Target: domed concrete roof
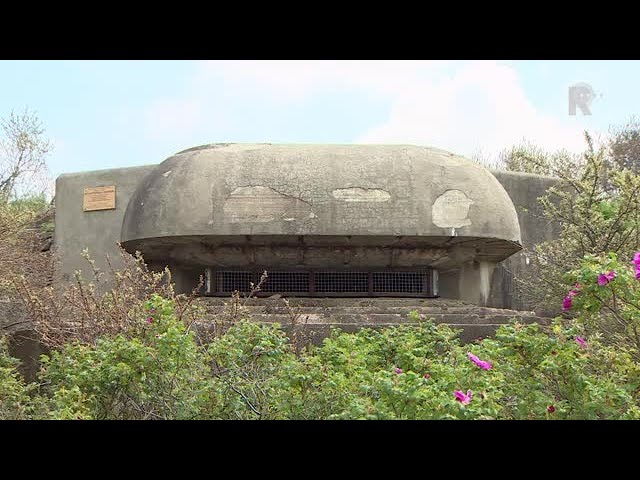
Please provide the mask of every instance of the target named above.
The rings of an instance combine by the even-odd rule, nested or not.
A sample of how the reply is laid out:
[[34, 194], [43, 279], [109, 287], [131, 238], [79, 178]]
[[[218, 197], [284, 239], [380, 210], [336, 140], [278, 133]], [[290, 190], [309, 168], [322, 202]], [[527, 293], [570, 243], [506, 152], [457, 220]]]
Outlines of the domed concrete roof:
[[212, 144], [189, 149], [174, 155], [157, 166], [138, 187], [130, 201], [123, 221], [122, 242], [126, 249], [138, 248], [146, 242], [184, 243], [187, 238], [204, 238], [222, 236], [307, 236], [315, 238], [327, 236], [432, 238], [442, 244], [456, 237], [456, 244], [466, 238], [483, 239], [501, 249], [503, 259], [520, 249], [520, 231], [517, 213], [509, 196], [493, 175], [483, 167], [462, 157], [434, 148], [400, 145], [332, 145]]

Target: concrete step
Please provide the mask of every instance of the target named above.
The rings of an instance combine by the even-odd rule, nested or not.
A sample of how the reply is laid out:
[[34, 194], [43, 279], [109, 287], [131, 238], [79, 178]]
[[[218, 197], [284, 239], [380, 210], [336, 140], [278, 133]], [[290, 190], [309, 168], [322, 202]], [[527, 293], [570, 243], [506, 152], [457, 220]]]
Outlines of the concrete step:
[[[421, 314], [428, 316], [434, 314], [462, 314], [471, 313], [482, 316], [500, 315], [505, 313], [505, 309], [498, 309], [485, 307], [469, 306], [459, 306], [451, 307], [410, 305], [404, 306], [372, 305], [370, 306], [300, 306], [291, 308], [295, 313], [306, 314], [323, 313], [328, 315], [339, 314], [371, 314], [378, 313], [407, 315], [410, 312], [414, 310]], [[289, 309], [283, 305], [251, 305], [244, 307], [251, 314], [289, 314]], [[222, 314], [231, 307], [220, 305], [205, 305], [206, 312], [210, 314]], [[514, 312], [514, 315], [531, 314], [531, 312]]]
[[[340, 314], [326, 315], [318, 313], [311, 313], [299, 316], [296, 323], [303, 324], [349, 324], [358, 325], [381, 324], [394, 325], [410, 323], [414, 323], [410, 318], [405, 315], [397, 314], [375, 313], [371, 314]], [[509, 323], [514, 316], [510, 315], [501, 315], [481, 316], [470, 314], [435, 314], [427, 317], [436, 323], [459, 324], [504, 324]], [[289, 315], [275, 314], [253, 314], [250, 318], [256, 321], [274, 323], [291, 324], [292, 320]], [[538, 321], [537, 317], [530, 317], [520, 316], [516, 318], [524, 323], [528, 323]]]
[[[280, 297], [243, 299], [244, 308], [250, 318], [255, 321], [267, 323], [280, 323], [285, 331], [295, 331], [300, 336], [318, 344], [329, 334], [332, 328], [338, 328], [352, 333], [363, 327], [378, 328], [416, 323], [408, 314], [414, 309], [426, 319], [463, 329], [461, 336], [463, 342], [492, 335], [497, 327], [508, 323], [514, 318], [523, 323], [547, 323], [547, 319], [535, 316], [534, 312], [520, 311], [483, 307], [456, 300], [443, 299], [409, 298], [289, 298], [290, 304], [296, 317], [294, 326], [290, 312]], [[210, 320], [225, 313], [231, 305], [231, 299], [220, 297], [206, 297], [197, 300]]]
[[[405, 314], [374, 313], [360, 314], [356, 313], [344, 314], [328, 314], [315, 312], [301, 315], [295, 318], [295, 324], [341, 324], [364, 325], [395, 325], [411, 323], [416, 323]], [[546, 320], [538, 317], [521, 315], [517, 316], [511, 314], [477, 315], [470, 313], [462, 314], [431, 314], [424, 318], [439, 323], [445, 323], [453, 325], [471, 324], [475, 325], [484, 324], [507, 324], [514, 318], [524, 323], [541, 322]], [[254, 321], [270, 323], [279, 323], [283, 325], [293, 324], [294, 320], [290, 315], [282, 314], [253, 313], [249, 317]]]
[[[419, 306], [443, 306], [447, 308], [457, 306], [468, 306], [472, 304], [456, 300], [433, 298], [382, 297], [371, 298], [369, 297], [356, 297], [352, 298], [344, 297], [308, 297], [302, 298], [288, 297], [287, 299], [292, 306], [302, 305], [312, 307], [321, 306], [325, 307], [336, 306], [399, 306], [403, 307], [408, 305]], [[249, 306], [254, 305], [272, 305], [274, 306], [283, 305], [282, 297], [267, 297], [265, 298], [259, 298], [241, 299], [241, 303], [245, 303]], [[199, 297], [198, 302], [204, 305], [223, 305], [232, 301], [229, 297]]]

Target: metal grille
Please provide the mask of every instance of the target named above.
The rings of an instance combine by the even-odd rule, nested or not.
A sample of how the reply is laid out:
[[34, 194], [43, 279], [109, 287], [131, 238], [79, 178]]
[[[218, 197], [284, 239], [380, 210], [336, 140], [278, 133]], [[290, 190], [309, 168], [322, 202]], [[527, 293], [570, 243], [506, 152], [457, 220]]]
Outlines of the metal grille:
[[[425, 269], [410, 271], [403, 270], [375, 271], [294, 270], [288, 271], [269, 271], [268, 276], [257, 295], [270, 295], [275, 293], [292, 294], [308, 296], [436, 296], [436, 278], [431, 269]], [[246, 271], [234, 270], [214, 271], [208, 269], [207, 295], [227, 295], [235, 291], [246, 293], [250, 291], [250, 283], [258, 284], [263, 270], [257, 271]]]
[[418, 294], [426, 291], [425, 286], [426, 276], [421, 272], [373, 272], [373, 276], [372, 280], [373, 292], [378, 293], [385, 292], [396, 293], [402, 292]]
[[275, 293], [294, 292], [304, 293], [309, 292], [309, 272], [297, 272], [275, 271], [273, 272], [268, 272], [268, 276], [261, 288], [263, 292]]
[[329, 292], [342, 293], [364, 293], [368, 292], [368, 278], [369, 274], [366, 272], [315, 272], [315, 282], [316, 292], [320, 292], [325, 293]]
[[217, 290], [222, 293], [231, 293], [235, 291], [246, 292], [250, 292], [250, 282], [255, 282], [255, 273], [243, 271], [218, 271], [216, 277]]

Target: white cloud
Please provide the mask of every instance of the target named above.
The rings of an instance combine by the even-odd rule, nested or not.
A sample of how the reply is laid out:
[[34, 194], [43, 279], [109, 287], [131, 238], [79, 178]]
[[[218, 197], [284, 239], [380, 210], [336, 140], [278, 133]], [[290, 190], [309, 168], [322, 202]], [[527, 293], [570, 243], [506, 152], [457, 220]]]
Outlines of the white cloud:
[[255, 61], [210, 61], [202, 62], [198, 82], [204, 86], [212, 75], [223, 79], [231, 90], [239, 94], [267, 93], [281, 101], [296, 101], [320, 91], [329, 91], [339, 89], [363, 89], [377, 94], [394, 95], [408, 88], [413, 88], [422, 75], [434, 73], [455, 63], [448, 61], [417, 61], [377, 60], [363, 61], [329, 60], [324, 61], [294, 60], [272, 61], [259, 60]]
[[[224, 125], [225, 117], [239, 117], [234, 105], [238, 99], [268, 98], [282, 108], [319, 94], [331, 102], [331, 93], [355, 91], [368, 94], [390, 105], [389, 118], [353, 139], [354, 143], [397, 143], [431, 145], [468, 156], [480, 151], [490, 156], [525, 139], [547, 149], [565, 148], [579, 152], [583, 147], [582, 126], [575, 121], [576, 117], [547, 115], [539, 111], [527, 97], [514, 69], [493, 61], [454, 62], [438, 61], [341, 61], [208, 61], [199, 63], [196, 73], [188, 82], [185, 96], [156, 101], [143, 110], [142, 117], [145, 133], [152, 138], [176, 138], [179, 142], [192, 140], [195, 131], [215, 131], [215, 125]], [[244, 139], [253, 133], [239, 131], [236, 136]]]
[[464, 65], [449, 76], [436, 81], [426, 80], [415, 88], [401, 93], [394, 101], [388, 121], [373, 128], [355, 141], [366, 143], [410, 143], [432, 145], [466, 155], [481, 151], [486, 155], [494, 155], [502, 149], [518, 143], [525, 139], [549, 150], [564, 148], [573, 151], [580, 151], [583, 147], [583, 126], [572, 124], [569, 117], [563, 119], [540, 113], [528, 99], [513, 69], [495, 62], [479, 61]]

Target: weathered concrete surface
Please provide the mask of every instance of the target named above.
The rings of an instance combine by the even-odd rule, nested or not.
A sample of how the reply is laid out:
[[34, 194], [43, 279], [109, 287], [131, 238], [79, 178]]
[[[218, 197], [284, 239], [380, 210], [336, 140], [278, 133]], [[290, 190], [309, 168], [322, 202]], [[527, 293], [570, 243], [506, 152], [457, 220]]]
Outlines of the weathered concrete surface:
[[[487, 258], [471, 258], [461, 266], [445, 267], [439, 271], [440, 290], [442, 297], [461, 299], [475, 304], [519, 310], [529, 310], [533, 308], [516, 291], [516, 279], [530, 267], [525, 249], [512, 255], [502, 262], [494, 262]], [[543, 217], [542, 208], [537, 198], [544, 196], [548, 188], [556, 184], [560, 180], [553, 177], [516, 172], [492, 171], [494, 175], [508, 193], [517, 211], [522, 239], [524, 249], [531, 248], [536, 244], [555, 238], [559, 233], [556, 226]]]
[[[127, 205], [132, 194], [144, 177], [156, 167], [154, 166], [136, 167], [64, 174], [57, 177], [55, 201], [56, 205], [55, 220], [54, 253], [56, 260], [54, 267], [54, 284], [59, 285], [71, 281], [75, 270], [82, 270], [84, 278], [89, 278], [90, 268], [81, 255], [82, 250], [86, 248], [95, 260], [98, 268], [106, 268], [105, 255], [109, 255], [117, 264], [118, 256], [117, 244], [120, 240], [122, 222]], [[84, 188], [116, 185], [116, 209], [84, 212], [83, 207]]]
[[[295, 329], [306, 338], [315, 343], [320, 343], [330, 332], [333, 327], [350, 333], [364, 327], [377, 328], [416, 323], [408, 314], [414, 310], [425, 319], [430, 319], [436, 323], [442, 323], [464, 330], [460, 337], [465, 343], [479, 338], [493, 335], [496, 328], [515, 319], [523, 323], [546, 323], [547, 319], [535, 316], [533, 312], [482, 307], [457, 300], [434, 299], [376, 298], [359, 299], [341, 298], [301, 298], [289, 299], [291, 310], [280, 299], [267, 299], [247, 299], [245, 308], [252, 320], [267, 323], [279, 323], [288, 331]], [[199, 298], [199, 304], [203, 306], [206, 312], [206, 319], [200, 324], [205, 327], [207, 322], [224, 313], [230, 298]], [[291, 311], [296, 315], [296, 321], [292, 322]]]
[[31, 323], [28, 319], [27, 313], [23, 303], [16, 299], [5, 296], [0, 298], [0, 334], [22, 330], [26, 330], [31, 328]]
[[379, 268], [394, 267], [459, 267], [475, 259], [496, 262], [521, 249], [518, 244], [477, 237], [359, 236], [293, 236], [269, 235], [247, 236], [214, 236], [188, 235], [127, 241], [126, 248], [132, 252], [138, 250], [144, 253], [146, 259], [152, 262], [173, 262], [187, 266], [201, 266], [206, 265], [233, 268], [252, 266], [264, 266], [270, 268], [311, 267], [337, 268], [366, 266]]
[[516, 279], [525, 273], [529, 267], [530, 262], [525, 249], [531, 249], [534, 245], [547, 241], [551, 241], [559, 235], [559, 226], [543, 217], [543, 211], [538, 199], [546, 194], [547, 190], [551, 187], [558, 184], [559, 179], [547, 176], [515, 172], [493, 171], [494, 175], [506, 190], [513, 202], [518, 214], [524, 250], [517, 253], [500, 263], [493, 273], [491, 279], [491, 292], [488, 301], [488, 305], [519, 310], [529, 310], [536, 307], [528, 304], [516, 290]]
[[0, 300], [0, 336], [7, 335], [8, 339], [9, 354], [21, 360], [19, 371], [28, 381], [34, 381], [39, 367], [39, 359], [41, 354], [46, 353], [46, 349], [38, 340], [38, 335], [33, 329], [33, 325], [22, 302], [8, 297], [2, 297]]
[[[537, 199], [557, 180], [546, 176], [497, 171], [492, 174], [471, 162], [438, 150], [403, 146], [306, 146], [310, 153], [298, 146], [240, 145], [198, 147], [174, 156], [160, 165], [66, 174], [57, 179], [55, 252], [59, 258], [54, 277], [57, 284], [71, 280], [74, 270], [90, 271], [79, 253], [87, 247], [102, 269], [105, 253], [115, 257], [122, 232], [130, 236], [155, 229], [155, 237], [128, 241], [131, 250], [147, 245], [159, 258], [148, 257], [156, 267], [172, 266], [183, 289], [188, 290], [196, 282], [202, 265], [269, 265], [282, 267], [293, 264], [317, 267], [374, 265], [385, 266], [434, 266], [440, 273], [440, 295], [479, 304], [516, 309], [531, 308], [513, 295], [513, 279], [527, 268], [526, 255], [517, 253], [502, 263], [495, 263], [520, 249], [518, 243], [471, 235], [471, 229], [500, 224], [504, 217], [481, 200], [497, 190], [508, 215], [517, 214], [517, 225], [506, 228], [526, 246], [551, 238], [557, 233], [547, 221], [537, 217], [541, 214]], [[82, 212], [83, 188], [102, 185], [116, 185], [116, 210]], [[248, 190], [263, 195], [258, 209], [244, 209]], [[306, 228], [320, 230], [333, 228], [334, 235], [290, 235]], [[472, 221], [472, 225], [442, 227], [442, 211], [450, 211], [455, 225]], [[124, 211], [132, 197], [144, 204], [132, 209], [123, 225]], [[278, 234], [242, 235], [248, 231], [259, 232], [265, 229]], [[326, 166], [327, 172], [312, 170], [317, 161]], [[137, 215], [147, 216], [138, 225], [133, 221]], [[374, 235], [355, 235], [354, 231], [378, 233]], [[462, 191], [471, 202], [453, 191]], [[227, 235], [216, 227], [223, 224]], [[474, 183], [472, 189], [459, 186]], [[283, 162], [274, 160], [282, 153]]]
[[385, 145], [237, 145], [215, 144], [181, 152], [164, 161], [144, 179], [132, 197], [123, 222], [122, 241], [125, 246], [145, 247], [143, 240], [168, 239], [183, 236], [258, 236], [262, 235], [325, 236], [372, 236], [477, 237], [507, 244], [513, 253], [519, 249], [520, 233], [517, 214], [509, 197], [494, 176], [480, 165], [445, 151], [425, 147]]

